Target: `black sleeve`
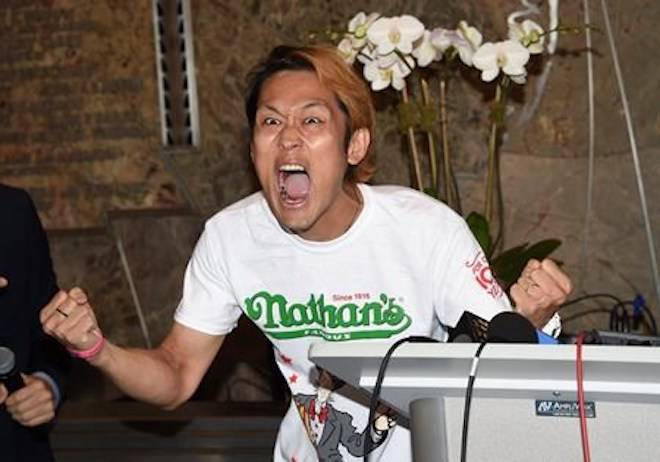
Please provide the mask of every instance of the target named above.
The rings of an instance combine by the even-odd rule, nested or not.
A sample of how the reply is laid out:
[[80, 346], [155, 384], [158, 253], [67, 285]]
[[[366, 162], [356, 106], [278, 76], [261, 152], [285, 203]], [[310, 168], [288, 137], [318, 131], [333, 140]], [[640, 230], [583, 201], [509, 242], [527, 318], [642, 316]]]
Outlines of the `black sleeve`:
[[67, 351], [54, 339], [44, 333], [39, 317], [40, 311], [58, 291], [56, 278], [53, 268], [47, 237], [37, 214], [34, 204], [28, 195], [27, 200], [26, 226], [27, 244], [26, 255], [27, 259], [28, 291], [29, 296], [31, 345], [30, 351], [29, 366], [30, 371], [42, 371], [48, 374], [57, 384], [62, 398], [65, 396], [66, 382], [71, 366], [71, 358]]

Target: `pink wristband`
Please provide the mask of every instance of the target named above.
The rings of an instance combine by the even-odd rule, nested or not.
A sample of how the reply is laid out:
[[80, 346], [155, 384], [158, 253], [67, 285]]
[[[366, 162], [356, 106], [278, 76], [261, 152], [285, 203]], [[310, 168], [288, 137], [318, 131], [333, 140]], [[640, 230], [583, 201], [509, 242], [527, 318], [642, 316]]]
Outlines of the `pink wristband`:
[[68, 349], [68, 350], [72, 356], [83, 359], [87, 359], [91, 358], [95, 356], [100, 352], [103, 347], [105, 343], [105, 338], [101, 335], [93, 346], [86, 350], [80, 350]]

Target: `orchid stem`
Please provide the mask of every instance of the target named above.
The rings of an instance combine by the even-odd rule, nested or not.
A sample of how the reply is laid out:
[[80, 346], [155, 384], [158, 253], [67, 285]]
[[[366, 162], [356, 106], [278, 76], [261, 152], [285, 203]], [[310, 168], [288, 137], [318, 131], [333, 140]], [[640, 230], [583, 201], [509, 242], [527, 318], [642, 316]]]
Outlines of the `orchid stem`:
[[[415, 140], [415, 135], [413, 126], [408, 126], [407, 131], [408, 141], [411, 153], [413, 163], [414, 171], [416, 179], [417, 187], [420, 191], [423, 191], [423, 187], [421, 171], [419, 157]], [[407, 87], [405, 84], [401, 91], [402, 96], [402, 100], [404, 104], [409, 104], [409, 97]]]
[[491, 124], [490, 137], [488, 141], [488, 174], [486, 182], [486, 204], [484, 213], [490, 225], [491, 233], [493, 236], [493, 249], [503, 241], [504, 231], [502, 224], [502, 211], [503, 207], [502, 188], [500, 182], [500, 161], [499, 157], [500, 143], [500, 136], [505, 124], [506, 116], [506, 98], [509, 85], [509, 78], [504, 75], [495, 88], [495, 98], [491, 118]]
[[527, 43], [523, 43], [524, 46], [528, 48], [535, 43], [539, 43], [542, 37], [547, 36], [554, 33], [561, 34], [577, 34], [584, 31], [588, 29], [593, 30], [598, 32], [601, 30], [599, 28], [590, 24], [586, 24], [582, 26], [558, 26], [555, 28], [539, 33], [537, 33], [535, 38]]
[[496, 94], [494, 104], [494, 108], [492, 117], [488, 148], [488, 154], [487, 177], [485, 199], [485, 208], [484, 213], [489, 223], [491, 223], [493, 218], [493, 191], [495, 187], [495, 181], [497, 162], [498, 139], [499, 111], [499, 107], [502, 97], [502, 91], [501, 84], [496, 85]]
[[[436, 189], [436, 192], [439, 193], [438, 184], [438, 174], [437, 169], [438, 165], [434, 137], [430, 128], [427, 128], [426, 133], [428, 141], [429, 151], [429, 160], [431, 168], [431, 182], [432, 188]], [[428, 84], [427, 80], [422, 76], [420, 80], [423, 103], [426, 107], [430, 107], [431, 103]]]
[[443, 156], [444, 193], [447, 204], [453, 209], [460, 213], [460, 202], [458, 198], [458, 192], [455, 188], [455, 184], [451, 162], [451, 158], [449, 148], [448, 121], [446, 99], [446, 80], [442, 77], [440, 80], [440, 117], [442, 141]]

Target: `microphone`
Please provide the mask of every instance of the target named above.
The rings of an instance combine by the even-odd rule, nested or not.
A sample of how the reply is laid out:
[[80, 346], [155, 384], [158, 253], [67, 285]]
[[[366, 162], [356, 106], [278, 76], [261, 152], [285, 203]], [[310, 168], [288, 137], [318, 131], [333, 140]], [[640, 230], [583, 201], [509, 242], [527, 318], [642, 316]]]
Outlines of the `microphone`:
[[453, 343], [480, 343], [486, 340], [486, 335], [489, 323], [484, 319], [468, 311], [464, 311], [461, 316], [455, 327], [451, 328], [449, 332], [448, 342]]
[[543, 344], [558, 344], [558, 340], [551, 336], [535, 328], [530, 321], [518, 313], [513, 311], [506, 311], [495, 315], [491, 320], [488, 327], [486, 338], [489, 343], [520, 343]]
[[25, 386], [24, 382], [21, 376], [16, 369], [14, 352], [8, 348], [0, 346], [0, 381], [7, 389], [10, 394]]

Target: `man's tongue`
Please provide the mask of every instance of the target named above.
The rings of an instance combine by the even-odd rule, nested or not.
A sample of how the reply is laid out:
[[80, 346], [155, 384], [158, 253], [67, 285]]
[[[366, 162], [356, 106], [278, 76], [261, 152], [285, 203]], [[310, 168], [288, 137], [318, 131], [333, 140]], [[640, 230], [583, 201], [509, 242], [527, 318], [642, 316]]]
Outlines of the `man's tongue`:
[[304, 199], [309, 192], [310, 187], [310, 183], [308, 175], [302, 172], [300, 173], [294, 173], [287, 175], [287, 176], [284, 182], [284, 186], [288, 200], [296, 201]]

